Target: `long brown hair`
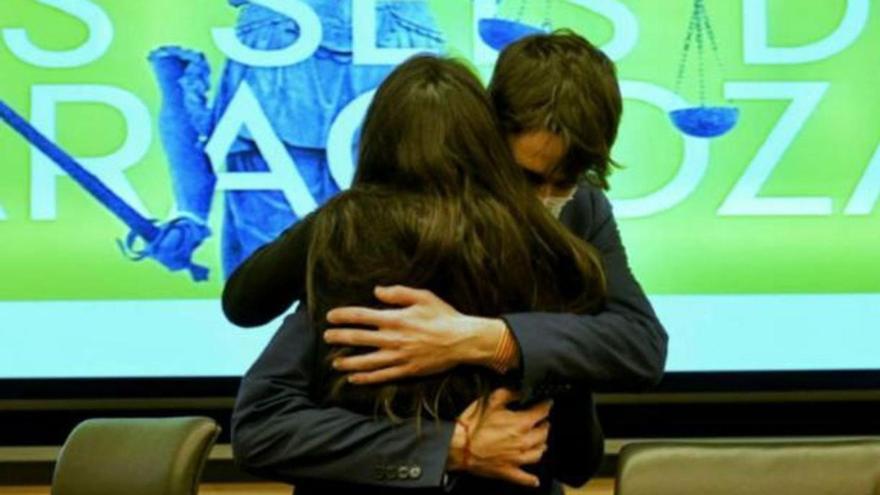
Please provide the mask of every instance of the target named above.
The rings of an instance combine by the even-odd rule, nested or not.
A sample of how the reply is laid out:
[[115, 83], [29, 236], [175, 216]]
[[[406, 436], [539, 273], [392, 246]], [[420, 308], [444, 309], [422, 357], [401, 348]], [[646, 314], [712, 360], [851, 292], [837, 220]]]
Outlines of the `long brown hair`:
[[[395, 68], [378, 90], [363, 125], [358, 171], [353, 187], [324, 205], [314, 219], [307, 271], [307, 295], [312, 318], [319, 332], [327, 329], [326, 311], [343, 304], [382, 307], [373, 294], [374, 286], [401, 283], [430, 290], [466, 314], [493, 316], [508, 312], [536, 310], [586, 312], [596, 311], [604, 304], [605, 280], [597, 251], [565, 230], [541, 205], [512, 158], [486, 94], [478, 79], [460, 62], [431, 56], [418, 56]], [[384, 409], [390, 416], [409, 416], [427, 412], [434, 417], [451, 417], [476, 397], [485, 397], [498, 380], [485, 369], [461, 367], [442, 375], [373, 387], [350, 386], [324, 362], [326, 400], [359, 409]], [[336, 348], [329, 350], [330, 358], [362, 350]]]

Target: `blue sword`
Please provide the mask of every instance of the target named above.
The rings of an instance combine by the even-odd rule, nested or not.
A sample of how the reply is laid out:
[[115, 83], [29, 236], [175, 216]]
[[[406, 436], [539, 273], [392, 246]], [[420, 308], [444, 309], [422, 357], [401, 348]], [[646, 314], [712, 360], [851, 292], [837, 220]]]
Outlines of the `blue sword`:
[[[193, 251], [210, 235], [210, 230], [200, 222], [188, 217], [180, 217], [158, 225], [156, 220], [147, 219], [128, 204], [119, 196], [68, 154], [47, 138], [0, 99], [0, 119], [4, 120], [18, 133], [53, 161], [91, 195], [131, 229], [125, 241], [117, 241], [124, 254], [135, 260], [140, 260], [146, 257], [154, 258], [172, 271], [187, 269], [195, 281], [207, 280], [209, 270], [205, 267], [192, 262]], [[144, 247], [134, 248], [138, 238], [143, 239]]]

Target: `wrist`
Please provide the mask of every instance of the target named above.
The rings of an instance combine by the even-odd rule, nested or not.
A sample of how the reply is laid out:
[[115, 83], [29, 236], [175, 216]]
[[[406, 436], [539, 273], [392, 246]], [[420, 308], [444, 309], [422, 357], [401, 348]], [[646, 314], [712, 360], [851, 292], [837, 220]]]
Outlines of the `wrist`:
[[446, 467], [447, 471], [457, 471], [464, 470], [465, 466], [465, 458], [467, 455], [466, 447], [469, 442], [465, 428], [457, 420], [450, 443]]
[[499, 318], [469, 317], [466, 326], [469, 336], [464, 342], [462, 363], [490, 367], [493, 363], [499, 342], [503, 339], [505, 333], [509, 331], [505, 322]]

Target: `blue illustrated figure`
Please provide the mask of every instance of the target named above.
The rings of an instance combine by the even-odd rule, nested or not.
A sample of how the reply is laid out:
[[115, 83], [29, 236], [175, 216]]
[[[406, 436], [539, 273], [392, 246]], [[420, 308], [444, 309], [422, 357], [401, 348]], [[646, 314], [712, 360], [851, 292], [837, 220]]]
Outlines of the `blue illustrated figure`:
[[[341, 110], [359, 95], [375, 88], [394, 67], [387, 65], [353, 65], [352, 34], [352, 2], [357, 0], [307, 0], [320, 19], [324, 36], [313, 56], [296, 64], [278, 67], [255, 67], [229, 59], [226, 63], [212, 105], [208, 105], [206, 93], [209, 87], [210, 69], [201, 53], [174, 47], [164, 47], [152, 52], [150, 58], [163, 98], [159, 121], [160, 134], [168, 158], [177, 210], [175, 216], [205, 225], [210, 213], [216, 178], [204, 149], [205, 143], [243, 81], [251, 88], [275, 133], [292, 159], [316, 203], [322, 204], [341, 190], [329, 171], [327, 153], [329, 128]], [[280, 190], [225, 191], [222, 239], [222, 266], [226, 277], [257, 248], [272, 240], [300, 218]], [[444, 43], [425, 0], [377, 0], [376, 5], [376, 44], [378, 48], [411, 48], [427, 51], [441, 51]], [[257, 50], [274, 50], [288, 47], [300, 37], [300, 27], [296, 21], [273, 10], [246, 0], [229, 0], [239, 11], [235, 34], [244, 45]], [[243, 128], [227, 154], [225, 165], [227, 172], [265, 172], [270, 170], [251, 135]], [[201, 231], [208, 237], [210, 231], [206, 228]]]
[[140, 260], [149, 257], [162, 264], [171, 271], [188, 270], [193, 280], [200, 281], [207, 279], [208, 269], [192, 262], [192, 253], [210, 233], [202, 222], [197, 222], [185, 216], [179, 216], [167, 222], [161, 223], [143, 216], [97, 177], [33, 126], [23, 117], [0, 99], [0, 120], [4, 121], [17, 133], [47, 156], [63, 170], [93, 198], [130, 229], [125, 241], [117, 241], [125, 254], [136, 260]]

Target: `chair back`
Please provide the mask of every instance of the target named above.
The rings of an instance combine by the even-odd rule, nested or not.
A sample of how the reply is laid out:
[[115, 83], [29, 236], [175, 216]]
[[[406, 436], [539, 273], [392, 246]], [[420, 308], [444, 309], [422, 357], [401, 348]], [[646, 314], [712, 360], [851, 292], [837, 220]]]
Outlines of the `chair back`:
[[656, 443], [630, 444], [621, 450], [618, 466], [618, 475], [615, 493], [619, 495], [815, 495], [823, 494], [880, 495], [880, 440], [854, 440], [846, 441], [783, 442], [770, 441], [727, 443], [718, 442]]
[[196, 495], [203, 468], [220, 429], [213, 419], [205, 417], [90, 419], [77, 425], [67, 439], [59, 454], [53, 476], [51, 495]]

